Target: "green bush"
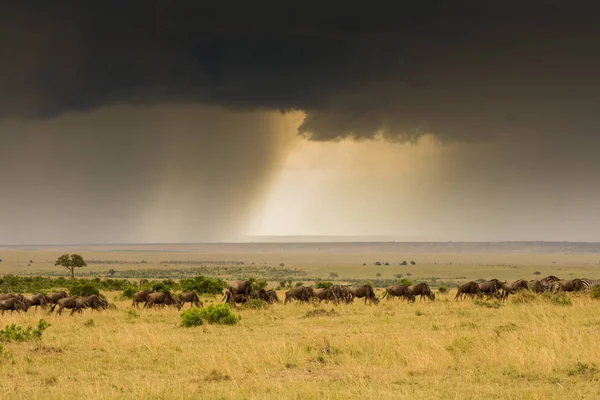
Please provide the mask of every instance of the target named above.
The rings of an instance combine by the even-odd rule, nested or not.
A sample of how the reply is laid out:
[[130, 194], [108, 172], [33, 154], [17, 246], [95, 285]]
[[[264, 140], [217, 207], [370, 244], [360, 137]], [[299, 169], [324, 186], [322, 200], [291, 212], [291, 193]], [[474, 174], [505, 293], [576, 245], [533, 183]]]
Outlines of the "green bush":
[[559, 294], [555, 294], [550, 297], [551, 302], [555, 305], [565, 306], [569, 306], [573, 305], [571, 299], [567, 297], [565, 293], [557, 293]]
[[182, 312], [181, 312], [180, 316], [182, 321], [181, 324], [184, 327], [189, 327], [198, 326], [203, 324], [202, 319], [202, 311], [196, 307], [192, 307]]
[[38, 322], [37, 329], [30, 326], [25, 329], [13, 323], [7, 326], [2, 330], [0, 330], [0, 342], [21, 342], [28, 341], [37, 340], [41, 339], [43, 332], [52, 325], [41, 318]]
[[128, 287], [124, 289], [121, 295], [122, 298], [125, 298], [132, 299], [133, 295], [137, 292], [137, 288], [136, 288], [132, 286], [128, 286]]
[[591, 297], [595, 299], [600, 299], [600, 285], [596, 285], [592, 288], [591, 293]]
[[220, 279], [211, 279], [201, 275], [195, 277], [181, 280], [180, 284], [182, 291], [186, 292], [190, 291], [194, 291], [198, 294], [209, 294], [211, 295], [222, 294], [223, 289], [227, 287], [227, 283]]
[[200, 312], [201, 318], [205, 320], [210, 324], [216, 324], [233, 325], [238, 323], [241, 318], [233, 314], [228, 304], [213, 304], [209, 306], [201, 309]]
[[333, 284], [332, 282], [325, 281], [321, 281], [317, 283], [316, 282], [315, 288], [320, 289], [320, 288], [325, 289], [329, 288], [334, 285]]
[[100, 295], [99, 289], [92, 283], [83, 281], [78, 284], [72, 286], [69, 290], [70, 296], [79, 296], [83, 297], [93, 295]]
[[404, 279], [401, 279], [400, 283], [403, 285], [411, 286], [412, 285], [412, 281], [406, 278], [402, 278]]
[[441, 286], [438, 288], [438, 292], [443, 294], [448, 292], [448, 288], [445, 286]]
[[259, 290], [267, 287], [268, 283], [267, 284], [266, 280], [257, 280], [256, 278], [250, 277], [252, 278], [247, 279], [251, 282], [254, 289]]
[[169, 286], [168, 286], [163, 282], [155, 282], [151, 287], [152, 291], [157, 292], [168, 292], [170, 291]]

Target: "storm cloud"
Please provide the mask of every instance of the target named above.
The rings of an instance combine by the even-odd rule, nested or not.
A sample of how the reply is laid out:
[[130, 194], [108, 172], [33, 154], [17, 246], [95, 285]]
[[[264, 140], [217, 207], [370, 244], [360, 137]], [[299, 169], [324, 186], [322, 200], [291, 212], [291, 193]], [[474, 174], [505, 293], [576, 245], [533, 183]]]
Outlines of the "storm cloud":
[[600, 61], [600, 41], [597, 5], [550, 1], [515, 2], [431, 1], [415, 2], [373, 1], [368, 4], [344, 5], [311, 1], [290, 5], [280, 2], [206, 4], [194, 1], [100, 2], [20, 2], [4, 6], [0, 18], [0, 50], [3, 62], [0, 68], [0, 117], [51, 118], [70, 111], [86, 111], [114, 104], [197, 103], [222, 106], [233, 110], [302, 110], [307, 116], [298, 131], [317, 141], [347, 137], [368, 138], [381, 134], [392, 140], [411, 141], [430, 131], [445, 140], [478, 140], [501, 135], [563, 135], [567, 129], [572, 135], [589, 135], [596, 131]]

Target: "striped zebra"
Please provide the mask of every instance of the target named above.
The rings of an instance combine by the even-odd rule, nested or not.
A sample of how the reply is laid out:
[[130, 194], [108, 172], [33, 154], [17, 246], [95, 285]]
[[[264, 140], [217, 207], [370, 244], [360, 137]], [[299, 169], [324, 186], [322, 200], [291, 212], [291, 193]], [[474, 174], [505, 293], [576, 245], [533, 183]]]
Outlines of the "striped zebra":
[[586, 291], [590, 291], [594, 286], [599, 285], [600, 285], [600, 279], [593, 280], [589, 279], [582, 279], [580, 280], [581, 286], [581, 290]]

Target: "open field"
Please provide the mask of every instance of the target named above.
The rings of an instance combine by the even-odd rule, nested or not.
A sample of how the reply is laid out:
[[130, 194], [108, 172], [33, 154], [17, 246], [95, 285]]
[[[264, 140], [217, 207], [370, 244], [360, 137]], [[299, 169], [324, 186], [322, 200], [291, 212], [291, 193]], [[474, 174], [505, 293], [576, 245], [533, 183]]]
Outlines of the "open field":
[[[118, 309], [98, 313], [87, 310], [81, 315], [46, 316], [42, 311], [2, 317], [3, 324], [35, 325], [40, 317], [52, 324], [39, 343], [7, 343], [0, 370], [1, 398], [88, 398], [177, 399], [254, 398], [300, 399], [319, 398], [408, 398], [441, 399], [486, 398], [528, 399], [599, 398], [600, 392], [600, 302], [583, 295], [572, 297], [572, 306], [561, 306], [539, 299], [530, 304], [506, 304], [497, 309], [478, 306], [471, 301], [455, 302], [439, 294], [436, 302], [409, 304], [396, 300], [372, 306], [360, 302], [344, 306], [274, 305], [266, 310], [236, 309], [235, 313], [243, 317], [238, 325], [182, 328], [176, 309], [138, 311], [136, 316], [129, 313], [130, 302], [116, 301]], [[307, 317], [307, 313], [316, 309], [330, 311], [327, 315]], [[107, 293], [110, 300], [117, 293]]]
[[[5, 350], [0, 355], [0, 398], [130, 399], [217, 399], [221, 398], [298, 399], [399, 398], [444, 399], [484, 398], [529, 399], [600, 398], [600, 301], [591, 299], [589, 294], [568, 294], [573, 304], [561, 305], [539, 296], [525, 303], [455, 302], [453, 290], [448, 295], [436, 294], [436, 301], [408, 304], [397, 299], [370, 306], [358, 300], [348, 305], [276, 304], [260, 311], [238, 307], [233, 311], [243, 318], [236, 326], [181, 327], [179, 313], [174, 309], [131, 311], [131, 301], [120, 300], [116, 291], [104, 293], [117, 310], [57, 316], [38, 311], [0, 316], [0, 330], [10, 323], [35, 326], [41, 317], [52, 324], [38, 342], [1, 343]], [[59, 247], [0, 247], [0, 274], [62, 274], [67, 272], [53, 265], [57, 256], [66, 252], [79, 252], [87, 260], [99, 261], [75, 272], [79, 276], [95, 274], [103, 277], [110, 268], [118, 272], [141, 271], [142, 275], [203, 266], [220, 277], [234, 279], [246, 269], [269, 274], [280, 268], [298, 271], [293, 280], [311, 284], [317, 276], [327, 280], [332, 271], [339, 275], [338, 281], [392, 279], [397, 274], [412, 273], [411, 279], [432, 277], [455, 282], [482, 278], [533, 279], [535, 270], [546, 276], [600, 278], [600, 244], [429, 244], [318, 244], [174, 245]], [[203, 298], [205, 305], [222, 300], [220, 296]], [[416, 265], [398, 266], [402, 260], [416, 261]], [[375, 261], [390, 262], [391, 266], [374, 267]]]

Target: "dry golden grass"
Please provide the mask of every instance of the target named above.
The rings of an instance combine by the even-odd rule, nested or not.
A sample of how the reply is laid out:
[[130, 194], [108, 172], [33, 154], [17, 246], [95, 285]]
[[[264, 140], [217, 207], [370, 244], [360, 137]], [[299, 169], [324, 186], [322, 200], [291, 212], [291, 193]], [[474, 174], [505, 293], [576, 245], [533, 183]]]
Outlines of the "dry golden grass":
[[[138, 311], [138, 318], [129, 314], [130, 302], [116, 301], [118, 309], [99, 313], [87, 310], [81, 315], [46, 316], [41, 311], [20, 315], [4, 315], [0, 324], [36, 325], [38, 318], [45, 318], [52, 324], [39, 343], [5, 343], [10, 354], [1, 360], [0, 383], [2, 398], [126, 399], [201, 398], [303, 399], [394, 398], [447, 399], [482, 398], [533, 399], [600, 398], [600, 302], [583, 295], [572, 297], [573, 306], [558, 306], [539, 299], [528, 305], [508, 303], [497, 309], [478, 306], [469, 301], [455, 302], [439, 295], [435, 303], [423, 302], [410, 305], [399, 301], [383, 301], [374, 307], [361, 302], [341, 306], [321, 305], [328, 310], [335, 309], [338, 315], [304, 317], [316, 307], [309, 305], [275, 305], [266, 310], [235, 309], [242, 319], [237, 326], [206, 326], [182, 329], [178, 312], [174, 309]], [[106, 295], [111, 300], [116, 292]], [[205, 304], [218, 299], [205, 299]]]

